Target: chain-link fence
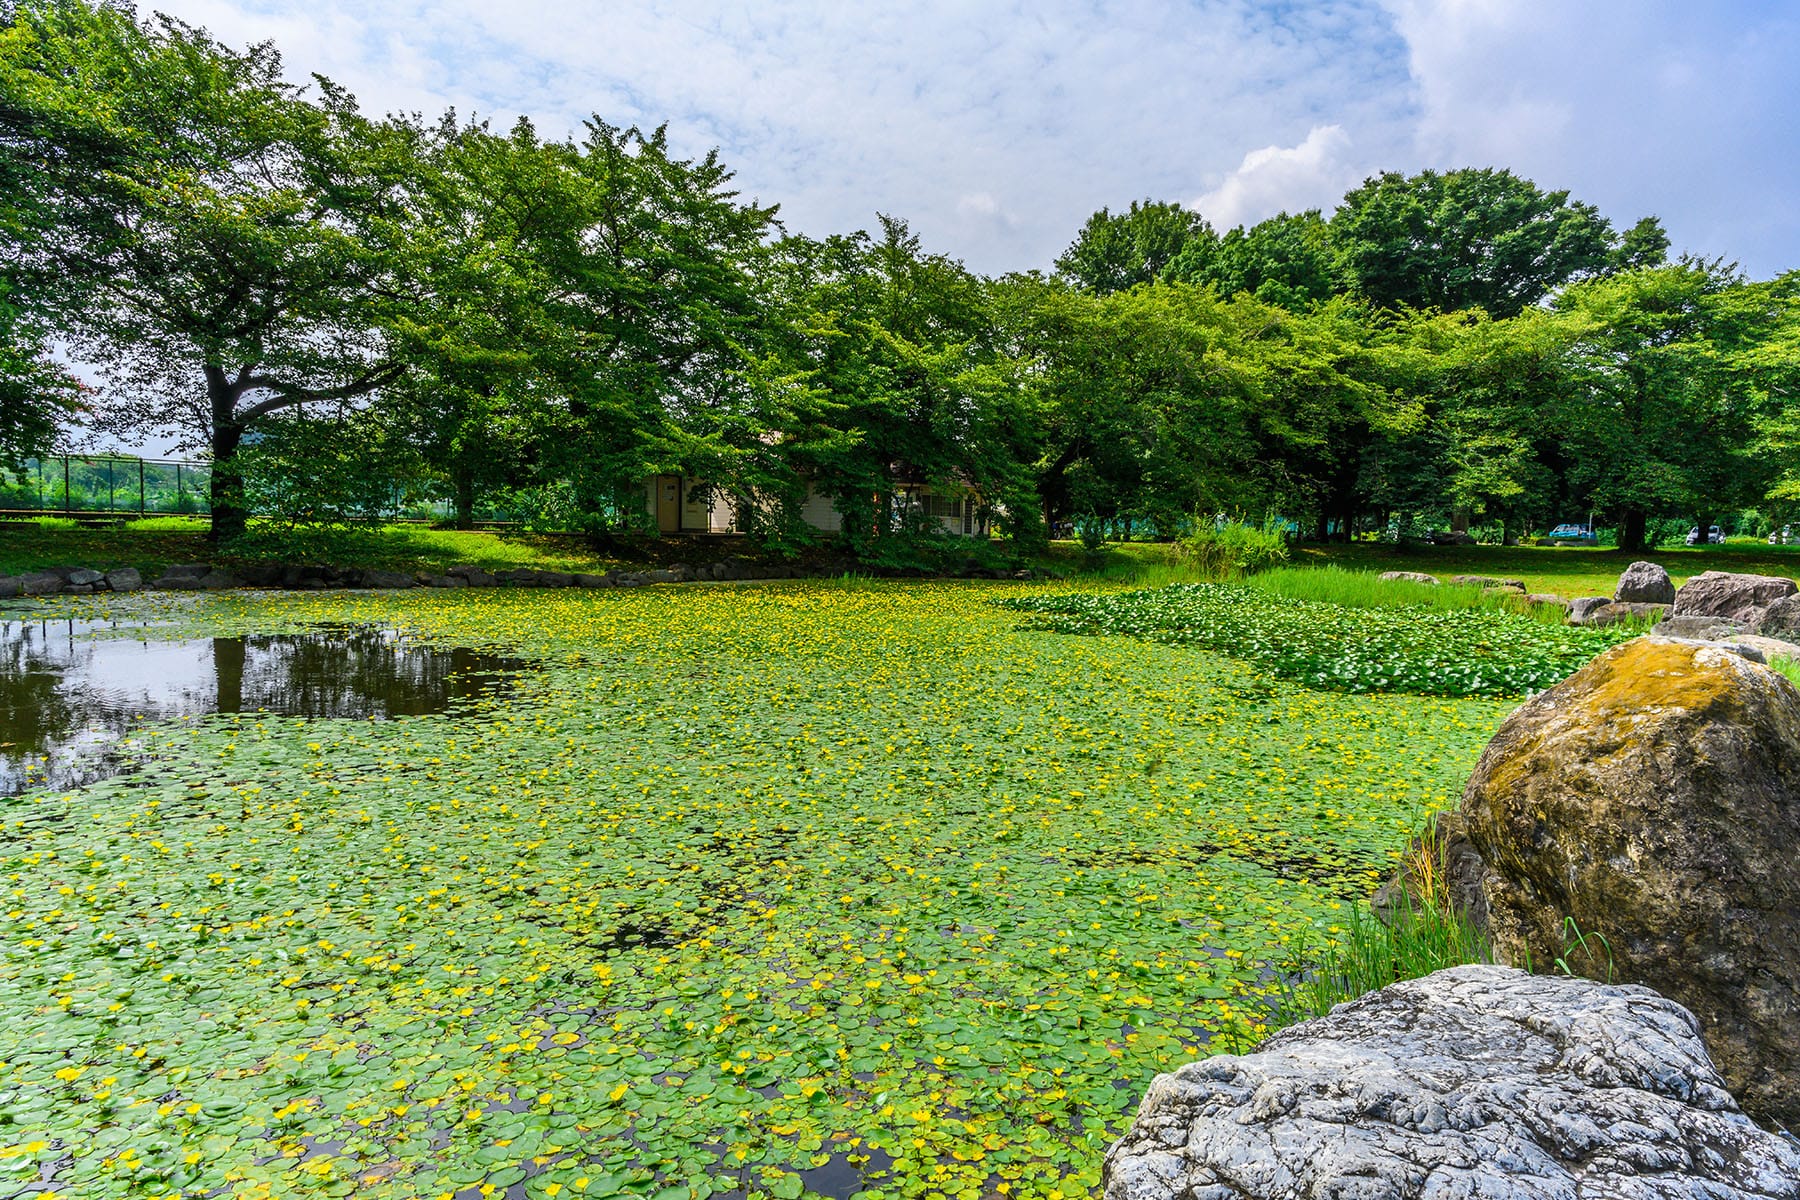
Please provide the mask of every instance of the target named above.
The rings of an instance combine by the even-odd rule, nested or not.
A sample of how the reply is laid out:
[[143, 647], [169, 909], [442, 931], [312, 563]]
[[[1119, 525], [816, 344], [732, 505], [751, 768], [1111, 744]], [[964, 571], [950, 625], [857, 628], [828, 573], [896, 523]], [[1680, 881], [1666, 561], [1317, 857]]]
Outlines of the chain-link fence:
[[209, 508], [210, 465], [205, 463], [103, 455], [89, 456], [66, 455], [27, 459], [21, 473], [0, 471], [0, 511], [46, 514], [86, 515], [105, 514], [208, 514]]

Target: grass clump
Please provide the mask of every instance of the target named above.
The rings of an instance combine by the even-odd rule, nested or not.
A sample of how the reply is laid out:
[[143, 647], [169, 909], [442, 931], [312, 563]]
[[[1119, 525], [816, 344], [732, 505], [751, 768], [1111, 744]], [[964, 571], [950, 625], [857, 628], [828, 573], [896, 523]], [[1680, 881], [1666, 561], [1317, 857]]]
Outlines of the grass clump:
[[1800, 687], [1800, 660], [1789, 657], [1780, 657], [1772, 660], [1769, 664], [1772, 669], [1785, 676], [1798, 687]]
[[1280, 533], [1231, 520], [1216, 526], [1204, 526], [1179, 542], [1182, 553], [1201, 574], [1213, 579], [1253, 575], [1287, 561], [1289, 553], [1285, 537]]
[[1315, 965], [1285, 981], [1277, 1005], [1277, 1021], [1283, 1025], [1321, 1016], [1340, 1004], [1406, 979], [1419, 978], [1444, 968], [1493, 961], [1491, 947], [1483, 934], [1453, 906], [1443, 868], [1443, 846], [1434, 831], [1416, 838], [1403, 858], [1397, 910], [1384, 922], [1367, 903], [1351, 905], [1346, 926], [1334, 926], [1316, 955], [1302, 948], [1301, 959], [1311, 958]]

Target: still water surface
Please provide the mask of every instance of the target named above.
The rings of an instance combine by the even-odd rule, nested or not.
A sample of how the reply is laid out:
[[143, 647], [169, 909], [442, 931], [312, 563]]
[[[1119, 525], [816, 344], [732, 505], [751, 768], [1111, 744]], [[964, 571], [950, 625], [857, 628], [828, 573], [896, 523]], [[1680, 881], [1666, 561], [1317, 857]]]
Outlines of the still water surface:
[[209, 638], [160, 638], [156, 629], [72, 619], [32, 620], [18, 617], [0, 620], [0, 795], [76, 787], [125, 769], [129, 756], [117, 752], [133, 730], [146, 724], [218, 713], [266, 712], [276, 716], [380, 718], [441, 712], [458, 703], [501, 690], [528, 662], [467, 648], [422, 646], [380, 626], [320, 626], [305, 632]]

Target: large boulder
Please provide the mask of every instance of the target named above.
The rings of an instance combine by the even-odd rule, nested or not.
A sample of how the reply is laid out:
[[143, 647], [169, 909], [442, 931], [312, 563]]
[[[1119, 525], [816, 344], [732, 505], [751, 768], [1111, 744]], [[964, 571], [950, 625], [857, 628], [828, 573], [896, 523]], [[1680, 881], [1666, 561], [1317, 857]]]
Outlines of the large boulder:
[[1673, 604], [1676, 596], [1676, 589], [1665, 568], [1653, 562], [1637, 561], [1630, 564], [1621, 575], [1615, 587], [1614, 599], [1620, 602], [1631, 603]]
[[144, 587], [141, 573], [135, 568], [126, 567], [108, 571], [104, 576], [109, 590], [116, 592], [134, 592]]
[[39, 571], [26, 574], [21, 579], [21, 593], [28, 596], [53, 595], [62, 591], [65, 585], [65, 577], [53, 571]]
[[1748, 627], [1756, 626], [1772, 605], [1800, 591], [1793, 579], [1782, 577], [1709, 571], [1689, 579], [1676, 593], [1671, 613], [1678, 616], [1693, 615], [1715, 616], [1739, 622]]
[[1657, 636], [1714, 641], [1743, 632], [1743, 626], [1738, 622], [1715, 616], [1699, 615], [1666, 616], [1650, 631]]
[[1696, 1013], [1714, 1060], [1748, 1111], [1800, 1125], [1800, 871], [1800, 692], [1786, 678], [1728, 647], [1646, 636], [1614, 648], [1514, 712], [1486, 747], [1468, 784], [1459, 811], [1472, 844], [1488, 865], [1483, 884], [1494, 948], [1504, 961], [1547, 971], [1558, 960], [1579, 972], [1655, 988]]
[[1800, 594], [1775, 601], [1763, 612], [1755, 629], [1757, 634], [1789, 640], [1800, 640]]
[[1383, 580], [1409, 582], [1431, 585], [1436, 585], [1440, 583], [1439, 579], [1432, 575], [1420, 572], [1402, 571], [1388, 571], [1380, 573], [1379, 578]]
[[1102, 1183], [1105, 1200], [1559, 1200], [1702, 1197], [1712, 1200], [1800, 1199], [1800, 1145], [1759, 1128], [1737, 1110], [1705, 1053], [1693, 1015], [1646, 989], [1469, 965], [1391, 986], [1274, 1035], [1250, 1055], [1219, 1055], [1155, 1077], [1127, 1134], [1107, 1154]]
[[1578, 597], [1569, 602], [1569, 624], [1584, 624], [1587, 617], [1597, 610], [1613, 603], [1611, 597]]

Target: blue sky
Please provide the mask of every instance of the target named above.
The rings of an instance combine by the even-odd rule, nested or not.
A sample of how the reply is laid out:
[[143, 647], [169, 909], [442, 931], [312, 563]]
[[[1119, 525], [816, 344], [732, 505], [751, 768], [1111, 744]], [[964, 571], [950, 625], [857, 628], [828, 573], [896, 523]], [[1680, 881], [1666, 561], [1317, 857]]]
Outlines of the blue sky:
[[1048, 267], [1091, 211], [1145, 197], [1193, 204], [1220, 228], [1290, 209], [1332, 206], [1347, 189], [1377, 170], [1499, 165], [1596, 205], [1619, 226], [1656, 213], [1679, 249], [1738, 260], [1756, 278], [1800, 266], [1800, 4], [1637, 0], [1136, 0], [1005, 0], [895, 4], [774, 0], [732, 5], [621, 0], [529, 4], [471, 0], [145, 0], [234, 44], [273, 38], [295, 79], [318, 71], [351, 88], [368, 111], [473, 112], [504, 126], [526, 113], [547, 136], [575, 132], [590, 112], [616, 124], [668, 125], [675, 146], [695, 155], [717, 146], [745, 195], [780, 204], [788, 228], [815, 236], [873, 226], [877, 210], [908, 219], [927, 245], [985, 272]]

